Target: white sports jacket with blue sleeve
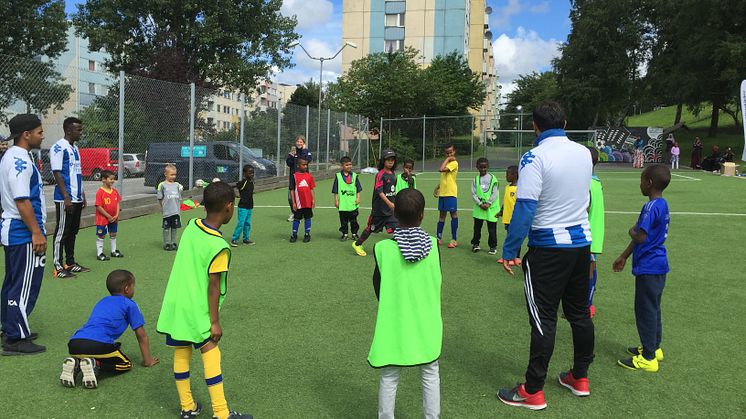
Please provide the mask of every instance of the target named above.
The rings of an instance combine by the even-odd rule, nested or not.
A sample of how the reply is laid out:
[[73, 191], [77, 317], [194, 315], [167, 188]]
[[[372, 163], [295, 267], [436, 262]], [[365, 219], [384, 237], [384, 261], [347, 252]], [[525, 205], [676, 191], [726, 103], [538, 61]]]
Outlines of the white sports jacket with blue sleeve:
[[541, 133], [534, 143], [535, 147], [523, 155], [520, 162], [516, 204], [504, 245], [502, 257], [507, 260], [517, 257], [517, 251], [528, 234], [528, 247], [572, 248], [588, 246], [592, 242], [588, 219], [589, 192], [593, 166], [589, 150], [585, 147], [569, 140], [562, 129], [551, 129]]

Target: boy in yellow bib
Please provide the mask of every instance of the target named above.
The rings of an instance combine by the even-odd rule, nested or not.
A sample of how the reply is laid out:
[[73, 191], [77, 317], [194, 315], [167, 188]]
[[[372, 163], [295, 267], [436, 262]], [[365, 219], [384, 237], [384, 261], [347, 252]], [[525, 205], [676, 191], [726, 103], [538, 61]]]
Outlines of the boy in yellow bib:
[[223, 182], [216, 182], [208, 185], [204, 191], [203, 204], [207, 212], [206, 219], [191, 219], [182, 236], [167, 285], [156, 330], [166, 336], [166, 345], [174, 347], [174, 376], [180, 401], [182, 418], [196, 416], [201, 412], [202, 406], [192, 398], [190, 383], [190, 362], [193, 347], [200, 350], [204, 367], [205, 379], [212, 403], [213, 417], [221, 419], [253, 418], [249, 415], [229, 411], [224, 395], [221, 365], [221, 353], [217, 345], [223, 334], [219, 319], [219, 311], [227, 291], [227, 277], [231, 253], [228, 245], [218, 228], [231, 220], [234, 210], [234, 192], [231, 186]]
[[399, 228], [395, 230], [393, 238], [384, 240], [375, 245], [375, 268], [373, 278], [374, 289], [379, 302], [374, 336], [367, 361], [372, 367], [381, 369], [378, 419], [394, 419], [396, 393], [401, 367], [420, 366], [422, 379], [424, 418], [440, 418], [440, 396], [439, 359], [441, 353], [443, 328], [441, 315], [440, 296], [442, 276], [437, 242], [420, 227], [424, 214], [425, 199], [417, 189], [407, 188], [398, 193], [396, 197], [395, 215], [399, 222]]
[[472, 212], [474, 220], [473, 236], [471, 241], [472, 247], [472, 252], [476, 253], [480, 251], [481, 229], [486, 220], [489, 237], [488, 236], [489, 254], [493, 255], [497, 253], [497, 220], [496, 222], [497, 215], [500, 210], [499, 191], [499, 186], [497, 177], [488, 172], [489, 168], [489, 160], [481, 156], [476, 163], [476, 167], [479, 173], [472, 182], [471, 191], [474, 206]]

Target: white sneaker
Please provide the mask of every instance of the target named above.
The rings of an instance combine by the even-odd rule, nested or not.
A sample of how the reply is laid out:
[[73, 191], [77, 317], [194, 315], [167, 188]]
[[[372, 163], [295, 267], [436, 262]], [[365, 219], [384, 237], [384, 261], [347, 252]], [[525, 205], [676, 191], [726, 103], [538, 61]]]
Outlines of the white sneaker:
[[287, 220], [288, 222], [292, 222], [294, 219], [294, 214], [291, 213]]
[[93, 389], [97, 388], [96, 368], [96, 360], [92, 358], [84, 358], [79, 361], [80, 369], [83, 375], [82, 378], [82, 386], [88, 389]]
[[75, 381], [75, 375], [77, 367], [77, 361], [75, 358], [69, 357], [63, 361], [62, 371], [60, 377], [60, 382], [64, 387], [74, 388], [76, 384]]

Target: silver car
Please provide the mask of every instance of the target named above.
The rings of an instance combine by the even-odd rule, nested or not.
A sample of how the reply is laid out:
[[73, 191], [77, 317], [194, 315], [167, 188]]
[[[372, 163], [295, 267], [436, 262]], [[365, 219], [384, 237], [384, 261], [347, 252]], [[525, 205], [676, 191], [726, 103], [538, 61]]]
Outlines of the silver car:
[[123, 174], [125, 178], [134, 177], [140, 177], [144, 175], [145, 169], [145, 160], [143, 154], [123, 153], [123, 159], [124, 163], [123, 168]]

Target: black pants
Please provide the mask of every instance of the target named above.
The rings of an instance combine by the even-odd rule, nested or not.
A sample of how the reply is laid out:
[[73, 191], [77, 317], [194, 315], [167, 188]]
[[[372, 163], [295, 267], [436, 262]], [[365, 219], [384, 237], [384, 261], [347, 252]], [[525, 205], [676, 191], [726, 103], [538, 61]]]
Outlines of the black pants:
[[357, 219], [359, 212], [357, 209], [352, 211], [339, 211], [340, 226], [339, 231], [343, 234], [348, 234], [348, 223], [352, 234], [357, 234], [359, 230], [359, 225]]
[[661, 300], [666, 280], [666, 274], [661, 275], [640, 275], [636, 277], [635, 298], [635, 309], [636, 323], [641, 342], [643, 349], [643, 355], [646, 359], [651, 360], [655, 357], [655, 352], [660, 346], [662, 335]]
[[473, 237], [471, 241], [471, 245], [479, 245], [481, 238], [481, 232], [483, 224], [486, 221], [487, 225], [488, 233], [488, 244], [491, 250], [492, 249], [497, 247], [497, 234], [496, 230], [497, 222], [488, 221], [480, 219], [474, 217]]
[[537, 248], [531, 247], [523, 258], [524, 286], [531, 330], [530, 358], [526, 374], [526, 391], [533, 393], [543, 388], [554, 347], [558, 306], [561, 300], [564, 313], [571, 326], [574, 351], [573, 376], [577, 378], [587, 378], [588, 368], [594, 357], [594, 326], [590, 318], [587, 302], [588, 294], [588, 276], [590, 260], [590, 246], [579, 248]]
[[74, 264], [75, 260], [74, 256], [76, 236], [80, 227], [81, 214], [83, 206], [82, 203], [73, 203], [70, 211], [65, 211], [65, 206], [63, 202], [55, 202], [57, 224], [55, 228], [53, 250], [54, 265], [57, 270], [64, 269], [65, 264], [70, 265]]
[[126, 372], [132, 369], [132, 364], [130, 360], [120, 349], [121, 344], [117, 342], [113, 344], [104, 343], [87, 339], [71, 339], [68, 344], [69, 353], [72, 357], [79, 358], [95, 358], [101, 371], [116, 373]]

